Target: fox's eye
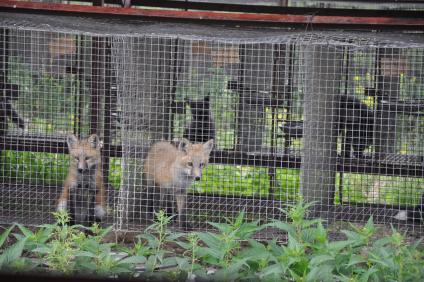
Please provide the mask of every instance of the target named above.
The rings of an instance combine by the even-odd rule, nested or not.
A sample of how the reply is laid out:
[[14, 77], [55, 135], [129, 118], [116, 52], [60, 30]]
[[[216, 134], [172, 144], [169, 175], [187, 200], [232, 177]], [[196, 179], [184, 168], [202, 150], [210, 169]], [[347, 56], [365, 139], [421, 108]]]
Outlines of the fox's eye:
[[200, 163], [200, 168], [203, 168], [204, 167], [204, 163]]
[[85, 157], [85, 159], [87, 162], [90, 158], [91, 157]]
[[193, 164], [192, 162], [188, 162], [187, 164], [190, 168], [191, 166], [192, 168]]

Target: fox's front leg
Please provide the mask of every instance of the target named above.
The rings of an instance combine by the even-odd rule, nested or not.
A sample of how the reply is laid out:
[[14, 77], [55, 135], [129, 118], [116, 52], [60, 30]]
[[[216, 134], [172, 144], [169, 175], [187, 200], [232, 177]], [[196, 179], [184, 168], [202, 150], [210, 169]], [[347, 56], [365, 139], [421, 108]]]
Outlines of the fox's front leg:
[[[70, 181], [67, 179], [64, 184], [64, 187], [58, 201], [56, 210], [59, 212], [62, 211], [68, 211], [69, 217], [69, 224], [74, 226], [75, 222], [75, 215], [74, 204], [70, 198], [70, 190], [74, 189], [77, 183]], [[71, 200], [71, 202], [69, 206], [68, 203], [70, 200]]]
[[63, 189], [57, 203], [57, 207], [56, 210], [59, 211], [66, 211], [68, 207], [69, 192], [70, 188], [70, 184], [65, 181]]
[[101, 176], [97, 176], [96, 183], [96, 191], [95, 204], [94, 213], [96, 221], [101, 221], [106, 214], [105, 194], [103, 182], [103, 180]]
[[178, 222], [179, 226], [184, 228], [185, 229], [189, 228], [189, 225], [186, 218], [185, 209], [186, 205], [187, 197], [186, 193], [182, 192], [183, 193], [179, 192], [175, 195], [176, 204], [177, 206], [178, 218]]

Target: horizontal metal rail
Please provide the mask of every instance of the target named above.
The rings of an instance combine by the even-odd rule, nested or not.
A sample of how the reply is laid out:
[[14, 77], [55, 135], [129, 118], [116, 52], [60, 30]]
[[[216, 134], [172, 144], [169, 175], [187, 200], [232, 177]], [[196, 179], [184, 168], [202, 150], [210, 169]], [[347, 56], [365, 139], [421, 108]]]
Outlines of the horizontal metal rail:
[[23, 12], [28, 11], [32, 12], [63, 13], [71, 14], [78, 13], [97, 15], [132, 16], [174, 20], [196, 20], [241, 23], [241, 22], [261, 24], [262, 23], [284, 25], [310, 25], [339, 27], [346, 26], [357, 28], [372, 28], [377, 29], [392, 28], [415, 29], [423, 30], [424, 22], [424, 17], [422, 17], [422, 11], [391, 11], [361, 10], [350, 10], [351, 14], [347, 14], [347, 9], [328, 9], [325, 15], [324, 9], [302, 8], [285, 8], [279, 13], [256, 13], [253, 8], [252, 13], [242, 12], [230, 12], [189, 10], [185, 11], [165, 8], [157, 9], [128, 8], [95, 6], [71, 4], [58, 4], [25, 2], [4, 0], [0, 2], [0, 8]]
[[[216, 150], [212, 152], [210, 162], [217, 164], [240, 165], [284, 168], [301, 169], [301, 157], [298, 155], [279, 153], [249, 153], [231, 150]], [[343, 159], [339, 158], [337, 161], [337, 171], [348, 173], [360, 173], [407, 177], [413, 177], [424, 178], [424, 168], [422, 163], [393, 163], [386, 161], [377, 159]], [[7, 136], [0, 140], [0, 147], [4, 150], [26, 151], [52, 153], [68, 153], [66, 142], [58, 139], [52, 140], [47, 140], [44, 138], [37, 139], [32, 137], [27, 139], [20, 136]], [[119, 146], [111, 145], [109, 149], [109, 157], [122, 157], [122, 148]], [[146, 152], [148, 148], [140, 148], [134, 151], [141, 152]]]

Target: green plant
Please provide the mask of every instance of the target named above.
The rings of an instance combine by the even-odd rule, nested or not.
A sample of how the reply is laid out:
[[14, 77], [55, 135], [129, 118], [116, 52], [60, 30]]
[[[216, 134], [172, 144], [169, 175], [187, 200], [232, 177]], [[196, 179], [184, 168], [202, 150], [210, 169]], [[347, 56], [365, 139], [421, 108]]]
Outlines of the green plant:
[[[67, 213], [56, 213], [56, 223], [43, 225], [34, 231], [19, 224], [11, 226], [0, 235], [0, 270], [13, 271], [29, 271], [58, 272], [68, 275], [91, 275], [113, 277], [136, 277], [174, 281], [364, 281], [422, 281], [424, 277], [424, 251], [419, 241], [413, 244], [405, 242], [404, 236], [393, 229], [391, 235], [381, 237], [371, 217], [364, 226], [351, 225], [350, 229], [340, 231], [346, 238], [342, 240], [330, 240], [327, 230], [320, 219], [307, 219], [307, 214], [313, 203], [306, 204], [301, 201], [281, 211], [287, 215], [288, 221], [277, 220], [261, 225], [256, 221], [246, 222], [244, 212], [226, 223], [209, 223], [215, 228], [215, 232], [192, 232], [185, 235], [171, 232], [167, 227], [172, 218], [165, 215], [163, 211], [158, 212], [154, 223], [146, 229], [133, 246], [120, 246], [114, 243], [105, 243], [104, 238], [111, 228], [100, 228], [97, 224], [89, 228], [66, 225], [68, 218]], [[257, 231], [265, 232], [270, 228], [277, 229], [287, 234], [287, 244], [282, 244], [276, 240], [258, 241], [252, 238]], [[185, 250], [182, 255], [172, 254], [176, 245]]]
[[175, 257], [166, 257], [171, 253], [165, 249], [165, 244], [174, 242], [175, 240], [183, 235], [182, 233], [171, 233], [167, 227], [172, 220], [173, 216], [167, 216], [163, 210], [161, 210], [155, 214], [156, 218], [155, 222], [151, 226], [147, 227], [144, 233], [138, 236], [139, 239], [145, 240], [150, 251], [145, 265], [146, 271], [151, 273], [155, 271], [158, 267], [164, 267], [175, 264]]

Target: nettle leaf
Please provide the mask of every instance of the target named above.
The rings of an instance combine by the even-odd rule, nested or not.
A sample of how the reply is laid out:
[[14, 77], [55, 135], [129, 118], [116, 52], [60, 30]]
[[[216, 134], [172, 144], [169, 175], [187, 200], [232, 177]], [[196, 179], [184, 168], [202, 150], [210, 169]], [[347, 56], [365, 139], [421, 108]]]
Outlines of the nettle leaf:
[[328, 243], [328, 248], [330, 251], [339, 252], [345, 248], [348, 247], [352, 246], [355, 242], [354, 240], [343, 240], [345, 241], [340, 241], [332, 242]]
[[91, 252], [85, 251], [77, 251], [73, 254], [77, 257], [89, 257], [93, 258], [98, 257], [97, 255]]
[[285, 231], [290, 234], [294, 235], [295, 233], [295, 228], [290, 224], [285, 222], [279, 221], [278, 222], [277, 220], [270, 223], [264, 224], [263, 226], [264, 228], [269, 227], [271, 227], [276, 228], [280, 230]]
[[319, 255], [312, 257], [312, 259], [310, 261], [310, 265], [316, 265], [316, 266], [324, 264], [324, 263], [333, 262], [335, 258], [333, 256], [327, 255], [323, 254], [325, 255]]
[[265, 228], [266, 227], [260, 226], [258, 226], [259, 222], [259, 220], [248, 223], [245, 223], [241, 225], [239, 229], [234, 232], [234, 236], [235, 235], [239, 238], [244, 240], [248, 239], [255, 233]]
[[142, 264], [146, 262], [147, 261], [146, 257], [142, 256], [131, 256], [122, 259], [118, 261], [118, 264]]
[[306, 277], [306, 281], [334, 281], [334, 278], [332, 273], [333, 269], [333, 267], [329, 265], [322, 265], [314, 267], [313, 267]]
[[192, 248], [191, 244], [184, 242], [180, 241], [176, 241], [176, 244], [180, 246], [181, 247], [186, 250], [190, 250]]
[[7, 238], [8, 238], [11, 231], [15, 226], [16, 225], [13, 225], [11, 226], [3, 232], [0, 236], [0, 248], [2, 247]]
[[220, 223], [208, 222], [208, 224], [218, 229], [219, 232], [224, 233], [230, 233], [233, 229], [234, 228], [230, 225], [225, 223]]
[[178, 239], [183, 236], [185, 236], [185, 234], [183, 233], [173, 233], [169, 235], [166, 238], [167, 241], [171, 241], [172, 242]]
[[209, 232], [198, 232], [197, 234], [200, 239], [201, 240], [209, 247], [213, 249], [218, 250], [222, 248], [222, 241], [218, 235], [213, 234]]
[[146, 270], [146, 271], [151, 272], [153, 272], [157, 266], [157, 259], [155, 255], [151, 255], [147, 260], [145, 264]]
[[45, 246], [42, 246], [38, 247], [32, 250], [32, 252], [37, 253], [44, 254], [48, 254], [52, 252], [50, 251], [52, 251], [50, 247]]
[[175, 257], [175, 261], [178, 266], [179, 269], [186, 272], [190, 271], [192, 266], [187, 257]]
[[366, 259], [362, 256], [354, 254], [350, 257], [349, 261], [346, 266], [349, 267], [359, 264], [361, 264], [366, 263]]
[[101, 238], [103, 238], [112, 231], [113, 227], [114, 226], [111, 226], [107, 227], [108, 228], [98, 230], [97, 236]]
[[199, 247], [201, 248], [198, 248], [197, 255], [208, 263], [215, 264], [219, 262], [224, 258], [225, 254], [226, 253], [222, 250], [210, 248], [203, 247]]
[[137, 236], [139, 239], [143, 239], [147, 241], [147, 245], [151, 248], [157, 248], [157, 247], [159, 243], [158, 239], [154, 236], [150, 234], [144, 233], [146, 234], [141, 234]]
[[278, 263], [269, 266], [263, 269], [259, 274], [260, 277], [263, 278], [269, 276], [274, 276], [281, 277], [286, 273], [287, 269], [287, 267], [282, 264]]
[[358, 281], [360, 281], [366, 282], [370, 281], [370, 277], [374, 274], [378, 272], [378, 268], [377, 270], [374, 266], [370, 268], [366, 271], [360, 275], [359, 274]]
[[0, 256], [0, 269], [4, 267], [5, 266], [9, 265], [14, 261], [21, 257], [23, 252], [26, 241], [26, 239], [22, 239], [24, 240], [20, 240], [5, 250]]
[[20, 231], [21, 231], [23, 235], [27, 237], [31, 237], [35, 235], [34, 234], [32, 231], [20, 224], [16, 224], [16, 225]]

